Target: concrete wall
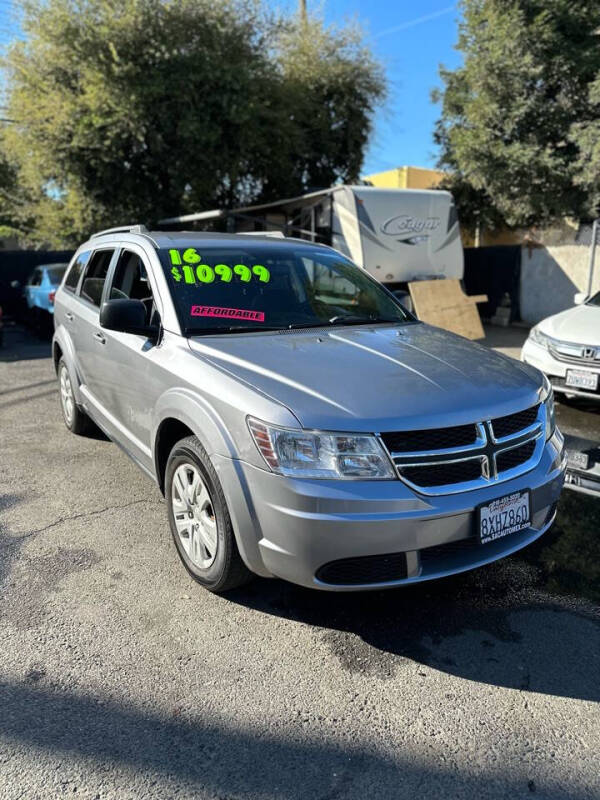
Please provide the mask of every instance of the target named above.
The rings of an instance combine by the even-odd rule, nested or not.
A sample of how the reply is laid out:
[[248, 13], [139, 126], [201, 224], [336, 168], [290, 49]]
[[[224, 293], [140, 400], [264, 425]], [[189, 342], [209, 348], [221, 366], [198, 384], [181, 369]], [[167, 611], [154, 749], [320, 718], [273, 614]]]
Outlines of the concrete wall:
[[[568, 233], [565, 229], [549, 231], [536, 242], [523, 245], [521, 257], [521, 279], [520, 288], [521, 316], [524, 321], [534, 324], [546, 317], [573, 306], [573, 295], [577, 292], [587, 290], [589, 251], [591, 236], [591, 225], [582, 225]], [[600, 291], [600, 245], [596, 252], [596, 266], [592, 291]]]

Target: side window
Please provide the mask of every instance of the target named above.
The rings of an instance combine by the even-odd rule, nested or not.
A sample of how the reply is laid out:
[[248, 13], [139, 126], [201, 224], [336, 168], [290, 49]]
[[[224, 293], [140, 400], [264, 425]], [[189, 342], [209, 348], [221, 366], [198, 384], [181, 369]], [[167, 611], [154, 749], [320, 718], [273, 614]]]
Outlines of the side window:
[[114, 251], [113, 249], [95, 251], [90, 259], [85, 273], [81, 289], [81, 297], [94, 304], [95, 306], [100, 307], [101, 298], [107, 273]]
[[156, 308], [151, 287], [148, 280], [147, 271], [142, 258], [134, 252], [123, 249], [119, 256], [113, 277], [109, 295], [109, 299], [132, 299], [141, 300], [146, 308], [146, 319], [148, 324], [156, 322]]
[[35, 270], [31, 278], [29, 286], [38, 286], [41, 284], [42, 278], [42, 271], [38, 269], [39, 270]]
[[90, 251], [85, 251], [80, 254], [70, 268], [66, 277], [64, 285], [64, 288], [72, 292], [75, 292], [79, 283], [79, 280], [84, 268], [88, 261], [90, 256]]

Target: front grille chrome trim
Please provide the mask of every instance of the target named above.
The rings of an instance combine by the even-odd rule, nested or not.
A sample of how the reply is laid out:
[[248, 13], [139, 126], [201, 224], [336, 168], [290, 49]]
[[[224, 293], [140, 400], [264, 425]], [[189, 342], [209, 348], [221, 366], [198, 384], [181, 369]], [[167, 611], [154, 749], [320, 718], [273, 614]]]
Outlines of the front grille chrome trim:
[[[578, 365], [585, 365], [596, 368], [600, 366], [600, 346], [589, 346], [565, 342], [561, 342], [557, 340], [551, 340], [549, 347], [549, 351], [552, 357], [561, 362]], [[594, 354], [587, 356], [586, 351]]]
[[[461, 493], [508, 481], [527, 473], [536, 467], [541, 458], [545, 443], [546, 412], [544, 403], [539, 403], [535, 422], [511, 434], [498, 438], [493, 437], [493, 419], [476, 423], [477, 433], [476, 442], [465, 446], [438, 450], [395, 453], [387, 450], [380, 433], [378, 437], [381, 445], [391, 458], [399, 478], [414, 491], [422, 495], [435, 496]], [[481, 476], [475, 479], [439, 485], [421, 485], [403, 474], [403, 469], [436, 467], [478, 460], [481, 464]], [[497, 456], [533, 441], [535, 445], [532, 455], [521, 464], [506, 470], [497, 471]]]
[[389, 451], [392, 460], [401, 459], [404, 463], [404, 459], [420, 459], [435, 456], [442, 456], [458, 454], [479, 450], [486, 445], [486, 435], [484, 427], [482, 423], [476, 423], [475, 426], [477, 432], [475, 441], [471, 444], [458, 446], [449, 448], [433, 449], [414, 451]]

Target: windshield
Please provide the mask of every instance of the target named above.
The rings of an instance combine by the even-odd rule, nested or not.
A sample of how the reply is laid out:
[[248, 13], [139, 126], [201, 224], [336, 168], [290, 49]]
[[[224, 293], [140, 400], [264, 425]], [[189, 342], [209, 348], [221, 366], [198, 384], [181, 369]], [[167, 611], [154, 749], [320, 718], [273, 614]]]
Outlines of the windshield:
[[194, 334], [325, 326], [337, 324], [371, 324], [375, 322], [403, 323], [413, 319], [387, 291], [360, 269], [336, 252], [309, 246], [236, 244], [228, 247], [184, 247], [159, 251], [181, 324], [187, 334]]

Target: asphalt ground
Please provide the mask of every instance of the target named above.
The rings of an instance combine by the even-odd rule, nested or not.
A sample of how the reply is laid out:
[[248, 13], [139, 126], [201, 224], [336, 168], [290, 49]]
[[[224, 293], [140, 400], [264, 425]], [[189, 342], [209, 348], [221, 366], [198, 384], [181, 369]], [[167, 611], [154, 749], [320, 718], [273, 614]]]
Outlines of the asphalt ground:
[[[0, 798], [25, 798], [295, 798], [570, 798], [600, 798], [600, 500], [565, 491], [555, 528], [532, 547], [495, 565], [453, 578], [394, 591], [343, 595], [317, 593], [274, 580], [260, 580], [223, 598], [209, 594], [187, 577], [172, 544], [160, 491], [105, 437], [83, 438], [69, 434], [62, 423], [49, 347], [17, 329], [6, 329], [6, 345], [0, 357]], [[600, 441], [599, 411], [558, 405], [559, 425]]]

